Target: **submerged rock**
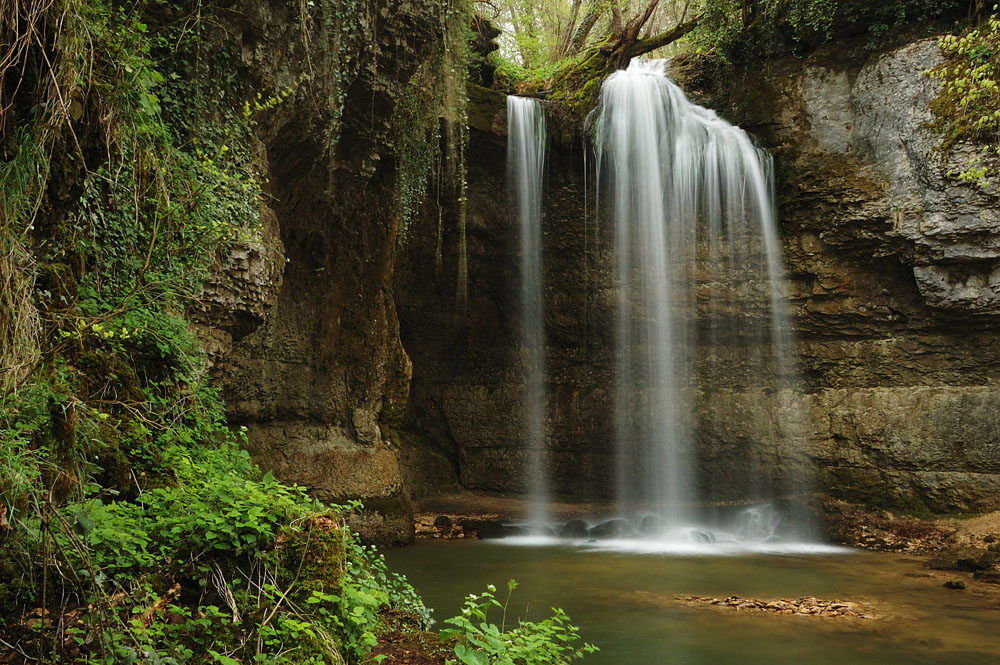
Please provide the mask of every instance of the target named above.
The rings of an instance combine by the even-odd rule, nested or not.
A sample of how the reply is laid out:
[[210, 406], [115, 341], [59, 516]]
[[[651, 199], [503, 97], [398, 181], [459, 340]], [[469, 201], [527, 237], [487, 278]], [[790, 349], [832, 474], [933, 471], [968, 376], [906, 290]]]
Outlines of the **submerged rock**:
[[962, 590], [966, 588], [965, 582], [953, 580], [947, 580], [942, 586], [949, 589], [958, 590]]
[[641, 535], [652, 535], [660, 533], [666, 529], [667, 523], [663, 518], [657, 515], [645, 515], [640, 521], [638, 531]]
[[694, 530], [691, 535], [696, 542], [704, 544], [714, 544], [716, 541], [714, 534], [712, 532], [704, 530]]
[[589, 534], [592, 538], [600, 540], [605, 539], [630, 538], [635, 536], [636, 532], [626, 520], [622, 519], [613, 519], [600, 523], [589, 530]]
[[586, 538], [589, 534], [589, 527], [586, 521], [579, 519], [574, 519], [566, 523], [562, 528], [559, 535], [564, 538]]
[[993, 570], [982, 570], [974, 572], [974, 579], [993, 584], [1000, 584], [1000, 572]]
[[742, 598], [735, 595], [724, 598], [696, 596], [680, 596], [676, 598], [684, 602], [747, 612], [766, 612], [778, 614], [866, 619], [875, 619], [879, 618], [869, 608], [857, 603], [820, 599], [811, 596], [792, 600], [785, 599], [773, 600], [765, 600], [753, 598]]
[[991, 569], [1000, 559], [1000, 553], [985, 550], [967, 545], [958, 545], [946, 549], [939, 553], [927, 562], [926, 566], [932, 569], [972, 572]]
[[505, 537], [507, 534], [505, 527], [499, 521], [493, 520], [486, 520], [466, 519], [461, 522], [462, 529], [467, 533], [474, 532], [479, 539], [497, 539]]

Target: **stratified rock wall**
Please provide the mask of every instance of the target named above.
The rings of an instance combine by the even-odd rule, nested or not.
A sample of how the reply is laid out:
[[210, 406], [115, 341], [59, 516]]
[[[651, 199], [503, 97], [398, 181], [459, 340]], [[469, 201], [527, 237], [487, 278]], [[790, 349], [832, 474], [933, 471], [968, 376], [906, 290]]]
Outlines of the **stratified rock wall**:
[[[978, 510], [1000, 506], [1000, 337], [997, 333], [996, 285], [989, 280], [1000, 270], [998, 196], [951, 176], [967, 166], [970, 147], [941, 151], [942, 138], [934, 133], [929, 105], [940, 84], [924, 73], [944, 61], [934, 39], [926, 39], [874, 56], [854, 47], [830, 46], [757, 84], [778, 100], [753, 111], [732, 95], [733, 119], [750, 123], [777, 151], [784, 175], [781, 206], [800, 340], [800, 354], [810, 396], [812, 454], [820, 467], [821, 486], [837, 495], [895, 506], [951, 510]], [[768, 113], [770, 124], [758, 124]]]
[[[391, 122], [396, 103], [414, 72], [440, 40], [440, 3], [436, 0], [398, 3], [385, 0], [310, 5], [311, 17], [300, 15], [307, 5], [291, 0], [244, 4], [218, 30], [219, 49], [236, 49], [242, 68], [233, 74], [266, 95], [294, 89], [289, 99], [258, 115], [259, 166], [264, 178], [262, 239], [221, 258], [217, 276], [206, 286], [205, 311], [197, 315], [234, 424], [246, 425], [253, 458], [285, 481], [303, 484], [324, 501], [363, 499], [367, 513], [358, 526], [364, 536], [378, 541], [399, 542], [412, 539], [411, 510], [391, 433], [405, 409], [411, 364], [400, 342], [392, 288], [397, 228]], [[343, 47], [335, 62], [325, 56], [324, 29], [337, 30], [343, 20], [349, 22], [354, 49]], [[341, 92], [346, 96], [338, 128], [334, 108]], [[325, 22], [323, 11], [349, 12]]]
[[[804, 59], [787, 59], [695, 96], [756, 135], [777, 157], [780, 215], [806, 412], [800, 453], [788, 456], [776, 415], [789, 408], [788, 394], [722, 380], [750, 340], [703, 341], [697, 352], [696, 439], [693, 443], [703, 496], [722, 499], [751, 494], [746, 468], [764, 466], [778, 483], [806, 457], [816, 464], [819, 488], [836, 495], [889, 506], [952, 511], [1000, 507], [1000, 349], [997, 295], [1000, 290], [998, 197], [947, 175], [963, 167], [970, 148], [941, 153], [928, 108], [939, 84], [923, 73], [942, 61], [933, 39], [873, 55], [856, 43], [829, 44]], [[469, 156], [470, 304], [466, 318], [456, 316], [448, 267], [455, 243], [445, 228], [443, 271], [434, 272], [437, 212], [429, 209], [400, 260], [396, 288], [404, 344], [415, 365], [406, 427], [451, 457], [465, 486], [502, 491], [524, 489], [517, 292], [517, 227], [504, 192], [503, 108], [498, 104], [479, 103]], [[557, 492], [610, 495], [614, 481], [614, 394], [612, 229], [590, 209], [594, 183], [586, 181], [583, 146], [560, 146], [550, 152], [545, 197], [545, 295], [549, 377], [549, 472]]]

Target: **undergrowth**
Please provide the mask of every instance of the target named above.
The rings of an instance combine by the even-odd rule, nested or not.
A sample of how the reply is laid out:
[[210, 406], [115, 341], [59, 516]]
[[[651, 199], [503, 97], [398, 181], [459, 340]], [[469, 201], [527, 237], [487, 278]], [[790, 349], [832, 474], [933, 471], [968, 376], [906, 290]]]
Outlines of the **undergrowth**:
[[382, 558], [343, 525], [346, 508], [325, 507], [255, 468], [242, 448], [243, 434], [228, 427], [217, 390], [208, 381], [205, 358], [185, 318], [216, 255], [231, 244], [254, 240], [258, 233], [260, 186], [250, 142], [255, 116], [283, 102], [292, 91], [251, 91], [234, 76], [233, 55], [203, 49], [207, 33], [219, 20], [203, 2], [50, 0], [25, 3], [2, 2], [2, 118], [0, 309], [3, 382], [0, 400], [0, 649], [8, 660], [72, 663], [359, 663], [370, 651], [390, 609], [407, 612], [426, 625], [430, 615], [408, 583], [388, 571]]
[[[378, 662], [370, 653], [381, 635], [405, 615], [409, 624], [428, 628], [431, 614], [405, 579], [389, 571], [382, 556], [345, 527], [347, 514], [361, 506], [325, 506], [257, 469], [243, 449], [246, 433], [227, 424], [222, 400], [208, 378], [206, 358], [184, 314], [196, 304], [213, 260], [233, 244], [258, 241], [261, 188], [252, 139], [256, 117], [285, 102], [297, 89], [253, 90], [238, 78], [238, 53], [219, 45], [223, 10], [202, 0], [0, 0], [0, 303], [0, 658], [3, 662], [202, 664]], [[409, 129], [413, 141], [446, 142], [436, 165], [440, 182], [451, 176], [464, 236], [464, 85], [467, 6], [456, 0], [440, 20], [448, 39], [436, 66], [450, 81], [437, 98], [447, 111], [442, 131], [428, 122]], [[354, 62], [333, 62], [356, 47], [359, 20], [353, 3], [331, 0], [313, 12], [317, 45], [342, 74], [333, 85], [329, 117], [338, 122]], [[430, 176], [418, 150], [409, 157], [408, 206], [425, 189]], [[464, 303], [464, 255], [460, 261], [459, 300]]]
[[[508, 628], [508, 609], [513, 592], [517, 585], [513, 579], [507, 582], [507, 595], [502, 604], [496, 595], [496, 587], [490, 584], [483, 593], [467, 595], [461, 614], [443, 622], [456, 628], [441, 630], [442, 638], [456, 638], [454, 654], [462, 665], [564, 665], [597, 651], [596, 647], [588, 643], [578, 646], [574, 644], [580, 638], [578, 628], [570, 623], [569, 617], [559, 608], [553, 608], [552, 616], [540, 622], [528, 621], [522, 618], [512, 619]], [[491, 611], [500, 613], [500, 626], [489, 619]]]
[[765, 61], [776, 53], [805, 51], [833, 38], [835, 34], [866, 32], [868, 37], [865, 47], [871, 51], [880, 48], [892, 32], [913, 24], [961, 15], [967, 11], [976, 11], [981, 0], [890, 0], [874, 3], [861, 0], [707, 0], [703, 3], [704, 17], [690, 39], [695, 51], [713, 56], [717, 68], [724, 70], [736, 64], [751, 64]]

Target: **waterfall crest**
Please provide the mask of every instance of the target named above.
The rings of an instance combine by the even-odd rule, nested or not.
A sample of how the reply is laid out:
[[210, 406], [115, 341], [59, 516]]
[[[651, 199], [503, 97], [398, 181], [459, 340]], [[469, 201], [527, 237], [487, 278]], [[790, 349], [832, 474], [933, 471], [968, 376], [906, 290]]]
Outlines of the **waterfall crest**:
[[547, 410], [543, 290], [542, 237], [542, 191], [546, 138], [544, 109], [538, 100], [514, 96], [507, 96], [508, 134], [507, 151], [507, 179], [512, 205], [519, 219], [521, 272], [520, 284], [522, 359], [524, 386], [524, 435], [526, 474], [526, 488], [529, 494], [531, 509], [528, 519], [535, 524], [549, 521], [548, 481], [546, 471], [546, 432]]

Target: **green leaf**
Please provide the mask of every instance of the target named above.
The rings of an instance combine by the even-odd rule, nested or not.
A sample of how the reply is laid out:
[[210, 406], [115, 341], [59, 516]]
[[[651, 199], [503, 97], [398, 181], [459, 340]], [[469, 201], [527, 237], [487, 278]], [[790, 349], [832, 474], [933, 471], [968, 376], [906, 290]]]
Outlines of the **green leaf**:
[[239, 661], [233, 658], [220, 654], [213, 650], [208, 650], [208, 653], [212, 656], [215, 661], [221, 665], [242, 665]]
[[96, 525], [85, 510], [80, 509], [75, 512], [76, 524], [76, 530], [82, 534], [88, 533], [94, 529]]
[[486, 653], [468, 648], [462, 644], [455, 645], [454, 651], [459, 660], [466, 665], [489, 665], [489, 659]]

